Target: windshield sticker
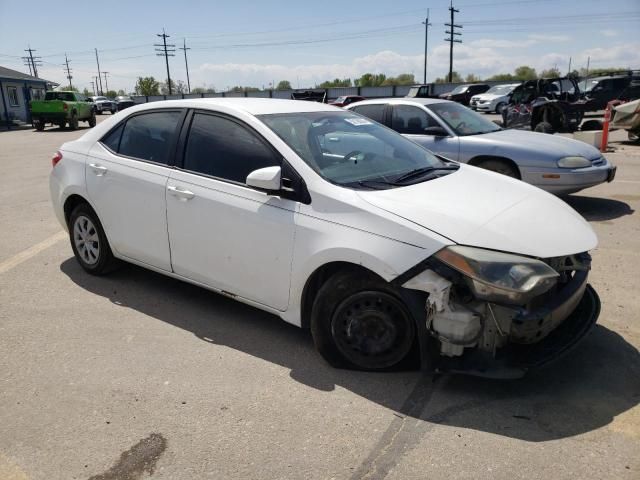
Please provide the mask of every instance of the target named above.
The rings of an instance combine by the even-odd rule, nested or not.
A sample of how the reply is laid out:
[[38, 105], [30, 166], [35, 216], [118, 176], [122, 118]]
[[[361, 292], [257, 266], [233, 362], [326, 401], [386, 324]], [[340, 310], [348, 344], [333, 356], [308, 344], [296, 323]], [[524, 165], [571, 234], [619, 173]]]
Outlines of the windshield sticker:
[[344, 120], [349, 123], [355, 126], [370, 125], [374, 124], [373, 123], [365, 118], [360, 118], [355, 117], [351, 118], [345, 118]]

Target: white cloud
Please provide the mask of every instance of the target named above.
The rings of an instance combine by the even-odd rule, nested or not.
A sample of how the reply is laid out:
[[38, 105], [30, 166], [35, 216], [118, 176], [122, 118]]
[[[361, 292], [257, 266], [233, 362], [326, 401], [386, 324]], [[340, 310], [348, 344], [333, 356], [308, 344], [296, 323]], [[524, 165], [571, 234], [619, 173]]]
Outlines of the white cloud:
[[614, 37], [618, 36], [618, 32], [614, 30], [610, 29], [602, 29], [604, 30], [600, 30], [600, 32], [603, 36], [610, 37]]

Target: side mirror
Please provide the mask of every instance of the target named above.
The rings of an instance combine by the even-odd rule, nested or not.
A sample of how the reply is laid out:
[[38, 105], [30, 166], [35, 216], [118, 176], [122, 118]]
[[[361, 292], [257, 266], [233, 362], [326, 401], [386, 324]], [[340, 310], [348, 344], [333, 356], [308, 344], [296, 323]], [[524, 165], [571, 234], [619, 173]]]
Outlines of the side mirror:
[[281, 191], [281, 166], [274, 166], [259, 169], [253, 171], [246, 177], [246, 185], [262, 190], [266, 191], [269, 193]]
[[447, 131], [443, 128], [439, 126], [430, 126], [432, 127], [427, 127], [423, 130], [424, 134], [429, 135], [431, 135], [441, 137], [447, 136], [449, 135]]

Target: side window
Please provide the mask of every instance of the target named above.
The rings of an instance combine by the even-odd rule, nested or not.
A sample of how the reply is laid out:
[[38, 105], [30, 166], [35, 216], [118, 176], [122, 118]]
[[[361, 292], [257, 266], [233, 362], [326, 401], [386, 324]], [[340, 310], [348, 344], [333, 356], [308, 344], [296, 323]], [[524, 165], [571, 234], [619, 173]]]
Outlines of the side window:
[[16, 87], [7, 87], [8, 94], [10, 106], [19, 106], [18, 96], [17, 89]]
[[231, 120], [219, 116], [196, 113], [193, 118], [187, 142], [184, 163], [184, 169], [244, 184], [249, 173], [260, 168], [282, 165], [279, 157], [255, 134], [248, 129]]
[[118, 153], [131, 157], [163, 164], [169, 164], [169, 148], [182, 114], [180, 111], [161, 111], [139, 115], [129, 118], [125, 124], [120, 143]]
[[112, 130], [105, 136], [99, 141], [107, 147], [114, 152], [118, 153], [121, 136], [124, 126], [124, 124], [120, 124], [119, 126]]
[[434, 119], [423, 110], [417, 107], [406, 105], [397, 105], [393, 107], [392, 122], [392, 129], [400, 133], [409, 134], [423, 134], [426, 127], [439, 126], [435, 119]]
[[374, 105], [364, 105], [356, 107], [352, 110], [357, 113], [367, 117], [379, 123], [384, 124], [384, 114], [385, 104], [376, 104]]

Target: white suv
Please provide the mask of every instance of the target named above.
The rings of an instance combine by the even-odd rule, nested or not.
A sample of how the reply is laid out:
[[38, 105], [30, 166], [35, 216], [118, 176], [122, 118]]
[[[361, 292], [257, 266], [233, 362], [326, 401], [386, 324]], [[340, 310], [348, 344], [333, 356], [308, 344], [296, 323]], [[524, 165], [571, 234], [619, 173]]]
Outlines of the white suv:
[[79, 264], [90, 274], [104, 274], [121, 260], [184, 280], [273, 313], [298, 326], [310, 328], [318, 350], [332, 365], [382, 371], [419, 358], [424, 368], [518, 377], [530, 367], [549, 361], [582, 338], [598, 318], [599, 302], [595, 291], [587, 285], [588, 251], [596, 246], [596, 236], [585, 220], [559, 199], [523, 182], [440, 158], [389, 129], [354, 113], [318, 103], [263, 99], [196, 99], [150, 103], [119, 112], [75, 141], [64, 144], [54, 158], [50, 184], [55, 214], [70, 233], [71, 246]]
[[487, 113], [492, 112], [500, 114], [502, 110], [509, 102], [510, 94], [521, 83], [517, 83], [513, 84], [509, 84], [493, 86], [487, 92], [472, 97], [470, 101], [470, 108]]

